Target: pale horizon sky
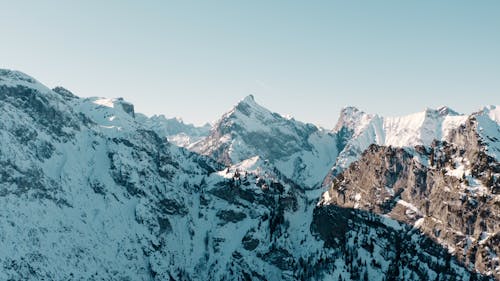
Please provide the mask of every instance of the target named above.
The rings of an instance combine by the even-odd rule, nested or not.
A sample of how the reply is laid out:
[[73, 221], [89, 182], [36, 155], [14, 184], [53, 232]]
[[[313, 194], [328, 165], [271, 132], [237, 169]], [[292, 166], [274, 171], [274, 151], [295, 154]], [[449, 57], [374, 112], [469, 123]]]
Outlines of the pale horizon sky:
[[500, 104], [500, 1], [430, 1], [276, 1], [146, 1], [116, 0], [100, 1], [26, 0], [10, 1], [0, 0], [0, 67], [19, 70], [32, 76], [49, 87], [62, 86], [81, 96], [123, 97], [134, 104], [137, 112], [179, 117], [189, 123], [201, 124], [214, 121], [241, 99], [250, 94], [254, 95], [257, 102], [273, 111], [328, 128], [334, 127], [342, 106], [353, 105], [367, 112], [388, 116], [402, 115], [446, 105], [459, 112], [470, 113], [488, 104]]

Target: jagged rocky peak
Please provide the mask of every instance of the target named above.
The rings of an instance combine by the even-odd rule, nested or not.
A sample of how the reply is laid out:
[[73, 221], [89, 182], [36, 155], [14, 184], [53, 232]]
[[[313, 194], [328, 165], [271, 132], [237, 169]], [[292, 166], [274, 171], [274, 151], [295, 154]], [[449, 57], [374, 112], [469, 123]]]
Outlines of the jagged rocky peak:
[[57, 95], [47, 87], [43, 85], [34, 78], [22, 72], [14, 70], [4, 69], [0, 69], [0, 86], [12, 88], [17, 88], [21, 87], [26, 89], [30, 89], [34, 92], [38, 92], [38, 94], [42, 94], [47, 96], [51, 96]]
[[58, 86], [54, 88], [51, 90], [57, 93], [63, 97], [64, 99], [69, 100], [74, 99], [78, 99], [78, 97], [72, 93], [72, 92], [65, 88], [60, 86]]
[[[80, 118], [72, 114], [73, 109], [65, 100], [62, 96], [46, 87], [30, 76], [18, 71], [0, 69], [0, 110], [7, 114], [0, 127], [5, 129], [6, 124], [16, 127], [21, 125], [14, 123], [21, 122], [15, 118], [19, 118], [47, 134], [56, 136], [65, 139], [71, 135], [71, 130], [79, 128]], [[24, 129], [19, 129], [17, 136], [22, 132], [29, 135], [28, 130]], [[28, 137], [36, 139], [37, 133]]]
[[498, 123], [500, 123], [500, 106], [496, 105], [488, 105], [481, 109], [477, 114], [481, 114], [486, 115], [492, 120]]
[[29, 83], [34, 84], [39, 82], [37, 81], [32, 77], [22, 72], [13, 70], [5, 69], [0, 69], [0, 80], [4, 82], [13, 81], [20, 81]]
[[447, 106], [441, 106], [436, 109], [440, 116], [445, 116], [449, 115], [452, 116], [463, 115], [459, 113]]
[[213, 128], [213, 130], [220, 134], [225, 135], [227, 134], [236, 135], [240, 133], [260, 131], [269, 131], [270, 127], [275, 124], [284, 120], [279, 114], [276, 114], [265, 108], [257, 103], [253, 95], [248, 95], [237, 103], [217, 121]]
[[364, 119], [372, 119], [373, 115], [368, 114], [354, 106], [346, 106], [341, 109], [340, 115], [337, 123], [333, 131], [338, 132], [344, 128], [346, 129], [355, 130], [363, 120]]
[[121, 106], [124, 111], [133, 117], [135, 117], [134, 105], [131, 103], [126, 101], [122, 98], [121, 97], [116, 99], [117, 101]]
[[158, 115], [154, 115], [150, 117], [140, 114], [136, 114], [144, 121], [148, 120], [158, 126], [164, 125], [168, 132], [166, 136], [175, 134], [184, 133], [191, 133], [191, 130], [197, 129], [207, 134], [211, 127], [210, 123], [206, 123], [200, 127], [190, 123], [186, 123], [183, 119], [179, 117], [175, 117], [169, 118], [163, 114]]
[[[304, 131], [316, 131], [323, 130], [315, 125], [298, 121], [293, 118], [272, 111], [256, 102], [254, 95], [248, 95], [236, 104], [215, 123], [214, 130], [221, 129], [225, 132], [238, 132], [242, 131], [251, 132], [263, 132], [281, 134], [293, 133], [288, 131], [306, 130]], [[225, 129], [232, 129], [233, 131], [227, 130]]]
[[233, 108], [232, 110], [227, 113], [233, 113], [237, 111], [238, 111], [248, 116], [250, 112], [249, 113], [249, 109], [256, 107], [260, 107], [256, 102], [254, 97], [253, 95], [249, 95], [239, 101], [238, 102]]
[[248, 95], [241, 100], [238, 104], [240, 103], [255, 104], [256, 104], [254, 95], [252, 94], [250, 94]]
[[225, 116], [226, 117], [241, 118], [240, 114], [250, 118], [259, 118], [263, 119], [268, 118], [273, 113], [256, 102], [254, 96], [251, 94], [241, 100], [235, 105], [233, 109], [223, 116], [223, 120]]
[[425, 118], [430, 119], [435, 119], [444, 118], [448, 116], [458, 116], [463, 115], [446, 106], [440, 106], [442, 107], [434, 108], [426, 108], [423, 112], [419, 113]]
[[138, 113], [135, 120], [151, 130], [155, 131], [159, 136], [167, 138], [169, 142], [171, 142], [178, 146], [189, 148], [192, 145], [208, 135], [212, 126], [208, 123], [202, 126], [196, 126], [192, 124], [185, 123], [182, 119], [178, 117], [168, 118], [164, 115], [155, 115], [148, 117], [145, 115]]
[[338, 139], [337, 146], [340, 153], [335, 165], [331, 170], [331, 174], [326, 177], [324, 183], [327, 184], [341, 171], [346, 168], [354, 161], [360, 158], [362, 152], [366, 150], [370, 144], [374, 144], [398, 147], [413, 147], [419, 145], [429, 146], [435, 140], [444, 140], [448, 139], [450, 132], [466, 122], [468, 116], [459, 114], [453, 110], [447, 107], [440, 107], [436, 109], [427, 108], [423, 111], [402, 116], [390, 117], [384, 117], [377, 115], [367, 114], [353, 107], [348, 107], [343, 109], [338, 123], [334, 131], [337, 135]]

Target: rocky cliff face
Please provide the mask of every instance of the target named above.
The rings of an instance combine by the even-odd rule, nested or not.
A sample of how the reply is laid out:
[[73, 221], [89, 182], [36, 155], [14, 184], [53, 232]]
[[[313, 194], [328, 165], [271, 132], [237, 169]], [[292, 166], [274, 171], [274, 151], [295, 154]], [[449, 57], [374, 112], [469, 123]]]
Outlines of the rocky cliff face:
[[328, 192], [323, 195], [322, 205], [333, 205], [364, 210], [389, 217], [413, 226], [435, 241], [445, 246], [459, 261], [468, 266], [499, 277], [500, 267], [498, 256], [500, 250], [498, 242], [500, 226], [498, 222], [500, 218], [500, 166], [497, 160], [486, 152], [487, 148], [479, 136], [477, 120], [472, 116], [462, 125], [449, 133], [448, 141], [434, 141], [429, 147], [419, 146], [412, 148], [398, 148], [372, 145], [363, 153], [362, 157], [334, 179]]
[[[435, 142], [433, 146], [408, 149], [372, 146], [334, 181], [332, 189], [321, 197], [323, 190], [316, 185], [303, 185], [318, 166], [325, 175], [336, 156], [337, 136], [310, 125], [287, 119], [247, 103], [224, 117], [209, 137], [216, 152], [221, 142], [215, 135], [227, 136], [229, 166], [220, 164], [224, 159], [208, 150], [217, 161], [174, 145], [142, 122], [132, 105], [121, 99], [79, 98], [64, 88], [49, 89], [23, 73], [0, 69], [0, 249], [0, 280], [362, 280], [490, 280], [487, 274], [496, 274], [498, 246], [498, 163], [489, 149], [495, 142], [492, 127], [486, 127], [492, 111], [484, 111], [456, 131], [447, 143]], [[269, 128], [253, 130], [248, 118], [259, 115]], [[305, 163], [296, 170], [283, 169], [298, 157]], [[266, 138], [283, 146], [266, 146]]]

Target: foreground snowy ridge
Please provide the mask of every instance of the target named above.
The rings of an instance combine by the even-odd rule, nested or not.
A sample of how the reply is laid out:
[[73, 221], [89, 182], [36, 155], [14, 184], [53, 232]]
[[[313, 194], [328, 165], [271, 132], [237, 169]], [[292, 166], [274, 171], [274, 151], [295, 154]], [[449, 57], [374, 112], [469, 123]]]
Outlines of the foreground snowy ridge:
[[[155, 116], [150, 118], [135, 112], [133, 105], [119, 98], [80, 98], [63, 88], [49, 89], [27, 75], [16, 71], [0, 70], [0, 249], [0, 280], [405, 280], [470, 280], [499, 278], [499, 171], [498, 167], [499, 109], [492, 105], [466, 117], [444, 108], [398, 118], [385, 118], [364, 113], [354, 108], [344, 109], [336, 128], [332, 131], [284, 117], [257, 104], [253, 96], [243, 99], [210, 128], [189, 126], [178, 120]], [[185, 137], [178, 147], [170, 142], [176, 136]]]

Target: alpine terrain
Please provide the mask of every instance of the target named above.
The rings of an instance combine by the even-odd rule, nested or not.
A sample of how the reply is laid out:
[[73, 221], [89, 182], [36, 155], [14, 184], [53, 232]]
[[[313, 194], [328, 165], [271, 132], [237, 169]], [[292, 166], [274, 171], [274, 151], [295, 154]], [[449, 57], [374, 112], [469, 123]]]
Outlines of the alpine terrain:
[[334, 129], [326, 129], [275, 113], [259, 105], [253, 96], [245, 97], [213, 124], [198, 127], [162, 115], [149, 117], [134, 111], [134, 106], [121, 98], [81, 98], [61, 87], [50, 89], [24, 73], [0, 69], [0, 280], [369, 280], [500, 280], [500, 106], [487, 106], [467, 116], [444, 107], [400, 117], [386, 117], [366, 113], [354, 107], [344, 108]]

